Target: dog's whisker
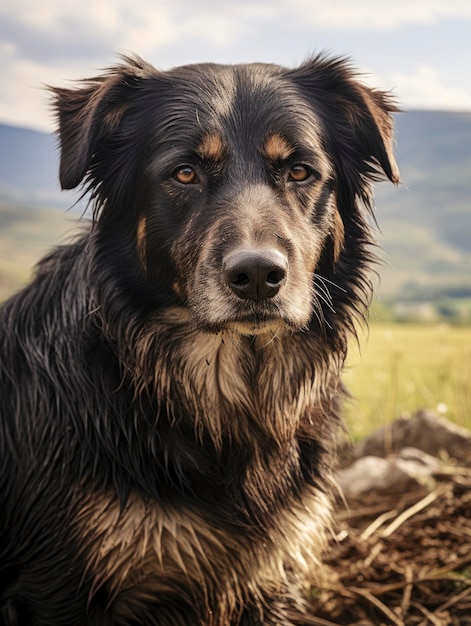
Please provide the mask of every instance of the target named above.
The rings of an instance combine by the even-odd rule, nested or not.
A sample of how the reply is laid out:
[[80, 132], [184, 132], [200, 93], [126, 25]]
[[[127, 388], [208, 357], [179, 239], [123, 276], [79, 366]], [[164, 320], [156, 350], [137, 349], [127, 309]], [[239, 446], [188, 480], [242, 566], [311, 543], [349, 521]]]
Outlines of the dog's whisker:
[[314, 279], [317, 280], [321, 281], [321, 283], [328, 283], [333, 286], [338, 290], [341, 292], [347, 293], [347, 290], [340, 285], [338, 283], [328, 279], [325, 277], [318, 274], [314, 273]]

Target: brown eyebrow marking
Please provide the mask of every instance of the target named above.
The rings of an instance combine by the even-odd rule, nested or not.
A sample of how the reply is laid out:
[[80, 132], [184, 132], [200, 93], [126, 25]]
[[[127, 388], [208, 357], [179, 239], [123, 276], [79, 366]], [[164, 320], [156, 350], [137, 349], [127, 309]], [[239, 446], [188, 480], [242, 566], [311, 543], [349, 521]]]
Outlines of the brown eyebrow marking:
[[140, 260], [144, 269], [147, 269], [146, 255], [146, 251], [147, 223], [146, 217], [142, 217], [138, 223], [136, 234], [137, 242], [137, 248]]
[[285, 160], [289, 158], [294, 151], [294, 149], [282, 135], [275, 133], [267, 138], [261, 152], [271, 160], [275, 161], [278, 160]]
[[196, 150], [201, 157], [201, 158], [216, 161], [222, 161], [226, 154], [226, 147], [222, 138], [216, 134], [209, 134], [204, 136]]

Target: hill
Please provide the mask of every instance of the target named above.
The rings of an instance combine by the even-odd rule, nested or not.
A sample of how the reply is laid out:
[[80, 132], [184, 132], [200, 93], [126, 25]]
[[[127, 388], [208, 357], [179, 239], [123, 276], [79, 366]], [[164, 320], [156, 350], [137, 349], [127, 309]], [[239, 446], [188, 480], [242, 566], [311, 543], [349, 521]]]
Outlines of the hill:
[[397, 115], [397, 154], [403, 185], [396, 189], [379, 184], [376, 195], [378, 210], [377, 216], [383, 235], [380, 240], [384, 248], [390, 268], [382, 272], [383, 280], [382, 293], [398, 296], [410, 293], [436, 295], [462, 292], [471, 297], [471, 113], [459, 113], [415, 111]]
[[0, 302], [28, 281], [32, 267], [41, 256], [52, 246], [67, 242], [77, 231], [78, 227], [77, 222], [79, 216], [61, 210], [51, 209], [25, 207], [20, 205], [4, 204], [0, 202]]
[[0, 125], [0, 201], [14, 205], [22, 204], [26, 206], [64, 206], [64, 200], [61, 196], [58, 184], [58, 167], [54, 136], [48, 134], [26, 129]]
[[[449, 296], [471, 299], [471, 113], [424, 111], [410, 111], [397, 115], [397, 155], [403, 184], [397, 188], [387, 184], [378, 184], [376, 191], [377, 217], [381, 231], [377, 236], [384, 250], [384, 266], [381, 270], [380, 294], [385, 298], [420, 300], [438, 299]], [[66, 212], [78, 199], [78, 192], [60, 192], [57, 178], [58, 160], [54, 137], [36, 131], [0, 125], [0, 259], [12, 266], [11, 250], [27, 249], [25, 259], [18, 259], [18, 263], [29, 263], [35, 256], [54, 243], [56, 235], [65, 229], [72, 215]], [[36, 245], [33, 249], [28, 233], [33, 229]], [[16, 283], [10, 272], [9, 284]], [[23, 267], [15, 273], [24, 274]]]

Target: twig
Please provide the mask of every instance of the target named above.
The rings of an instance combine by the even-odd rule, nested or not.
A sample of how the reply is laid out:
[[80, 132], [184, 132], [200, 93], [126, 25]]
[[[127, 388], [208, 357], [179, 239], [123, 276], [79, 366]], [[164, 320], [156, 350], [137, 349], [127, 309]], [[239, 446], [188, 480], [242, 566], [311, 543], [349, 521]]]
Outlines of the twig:
[[443, 621], [438, 618], [432, 613], [422, 605], [418, 603], [412, 603], [412, 605], [419, 610], [422, 614], [426, 616], [426, 619], [421, 621], [417, 626], [429, 626], [430, 622], [434, 626], [443, 626]]
[[377, 598], [369, 592], [362, 589], [351, 590], [363, 597], [376, 607], [397, 626], [405, 626], [404, 622], [400, 619], [383, 603]]
[[437, 569], [433, 570], [428, 574], [427, 579], [440, 579], [444, 573], [445, 575], [442, 579], [452, 579], [456, 581], [462, 582], [468, 585], [471, 585], [471, 580], [464, 576], [457, 574], [451, 577], [446, 575], [450, 572], [455, 571], [470, 564], [471, 564], [471, 552], [468, 556], [457, 559], [453, 561], [447, 565]]
[[442, 611], [450, 607], [469, 595], [471, 595], [471, 584], [470, 582], [470, 586], [466, 588], [461, 592], [455, 595], [448, 599], [449, 600], [442, 605], [436, 610], [438, 611]]
[[[457, 576], [442, 576], [440, 572], [434, 573], [427, 575], [414, 576], [411, 580], [401, 580], [396, 582], [381, 584], [372, 581], [368, 581], [364, 584], [368, 584], [371, 592], [378, 595], [384, 595], [393, 592], [402, 590], [409, 585], [415, 586], [444, 581], [451, 583], [459, 583], [471, 586], [471, 581], [463, 577]], [[350, 587], [348, 589], [340, 589], [336, 584], [323, 584], [320, 588], [324, 591], [335, 593], [341, 596], [348, 597], [352, 597], [352, 594], [362, 594], [367, 593], [362, 587]]]
[[320, 617], [312, 616], [299, 615], [296, 613], [289, 616], [295, 623], [303, 626], [342, 626], [335, 622], [330, 621]]
[[369, 568], [380, 553], [381, 553], [384, 546], [383, 546], [382, 542], [378, 542], [373, 548], [370, 553], [370, 554], [364, 562], [364, 566], [365, 568]]
[[429, 494], [414, 505], [410, 507], [406, 510], [393, 521], [381, 534], [383, 538], [389, 537], [391, 535], [405, 522], [410, 518], [425, 508], [434, 501], [438, 497], [438, 493], [434, 491]]
[[371, 523], [367, 527], [361, 534], [360, 537], [361, 540], [367, 540], [370, 536], [374, 534], [376, 530], [382, 526], [384, 522], [397, 515], [397, 509], [395, 509], [386, 512], [379, 516]]
[[407, 564], [405, 571], [405, 577], [407, 584], [405, 585], [401, 602], [401, 606], [400, 606], [402, 618], [405, 620], [408, 611], [410, 606], [411, 597], [413, 588], [413, 572], [411, 567]]

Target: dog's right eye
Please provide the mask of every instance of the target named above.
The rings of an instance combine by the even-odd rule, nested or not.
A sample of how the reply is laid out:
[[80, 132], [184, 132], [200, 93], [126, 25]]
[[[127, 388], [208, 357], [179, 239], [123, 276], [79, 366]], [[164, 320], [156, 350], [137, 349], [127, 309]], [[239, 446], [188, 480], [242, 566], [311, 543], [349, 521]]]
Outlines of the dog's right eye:
[[294, 164], [290, 169], [288, 175], [288, 180], [294, 182], [303, 182], [310, 178], [313, 172], [309, 166], [302, 164]]
[[194, 184], [198, 183], [199, 181], [198, 177], [196, 173], [192, 167], [188, 166], [178, 168], [173, 175], [175, 179], [180, 183], [185, 185]]

